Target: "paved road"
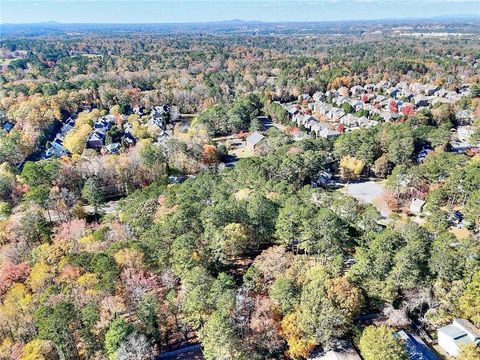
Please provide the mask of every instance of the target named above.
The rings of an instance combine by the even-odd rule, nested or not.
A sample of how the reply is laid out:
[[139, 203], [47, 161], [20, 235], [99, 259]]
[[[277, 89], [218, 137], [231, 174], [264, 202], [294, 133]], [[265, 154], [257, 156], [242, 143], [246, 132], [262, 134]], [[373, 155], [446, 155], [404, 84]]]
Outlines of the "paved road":
[[172, 351], [163, 353], [157, 356], [156, 360], [166, 359], [164, 360], [188, 360], [186, 359], [195, 360], [199, 360], [203, 359], [201, 349], [201, 345], [197, 344]]

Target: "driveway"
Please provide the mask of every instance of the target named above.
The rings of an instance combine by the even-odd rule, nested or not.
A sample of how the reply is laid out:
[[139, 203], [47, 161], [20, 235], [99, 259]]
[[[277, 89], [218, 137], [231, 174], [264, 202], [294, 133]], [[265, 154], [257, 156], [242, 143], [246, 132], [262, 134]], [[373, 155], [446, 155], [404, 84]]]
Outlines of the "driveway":
[[375, 181], [364, 181], [366, 182], [350, 183], [344, 186], [343, 192], [355, 198], [363, 203], [369, 203], [375, 206], [380, 213], [381, 213], [383, 217], [388, 217], [391, 212], [386, 202], [383, 197], [385, 190], [383, 182]]

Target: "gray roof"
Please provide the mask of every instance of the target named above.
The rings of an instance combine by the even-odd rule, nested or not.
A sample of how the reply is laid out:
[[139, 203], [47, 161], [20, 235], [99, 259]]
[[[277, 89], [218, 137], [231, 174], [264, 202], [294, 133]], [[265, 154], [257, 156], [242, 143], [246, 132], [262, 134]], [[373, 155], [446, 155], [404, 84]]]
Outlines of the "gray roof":
[[262, 134], [257, 131], [256, 131], [249, 135], [246, 140], [247, 142], [248, 143], [254, 145], [258, 144], [264, 137]]
[[450, 325], [448, 325], [438, 329], [438, 333], [442, 333], [455, 340], [460, 338], [464, 336], [466, 336], [466, 332], [460, 329], [451, 323]]

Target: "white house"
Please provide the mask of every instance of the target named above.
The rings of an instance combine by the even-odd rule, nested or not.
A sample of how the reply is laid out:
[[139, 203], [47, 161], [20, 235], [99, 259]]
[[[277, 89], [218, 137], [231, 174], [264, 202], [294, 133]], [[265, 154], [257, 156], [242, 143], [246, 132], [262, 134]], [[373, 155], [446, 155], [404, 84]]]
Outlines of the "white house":
[[410, 209], [409, 209], [411, 213], [417, 215], [421, 214], [424, 204], [425, 206], [425, 201], [417, 198], [414, 198], [411, 203], [410, 205]]
[[454, 319], [452, 323], [437, 330], [438, 340], [439, 346], [447, 353], [451, 356], [456, 357], [459, 353], [462, 345], [474, 344], [478, 346], [480, 345], [480, 331], [471, 324], [468, 320], [460, 319]]
[[474, 133], [474, 128], [470, 126], [458, 126], [457, 129], [457, 137], [460, 141], [465, 142], [469, 142], [471, 137]]
[[262, 134], [256, 131], [255, 131], [246, 138], [246, 147], [252, 150], [252, 151], [255, 150], [256, 146], [265, 138]]

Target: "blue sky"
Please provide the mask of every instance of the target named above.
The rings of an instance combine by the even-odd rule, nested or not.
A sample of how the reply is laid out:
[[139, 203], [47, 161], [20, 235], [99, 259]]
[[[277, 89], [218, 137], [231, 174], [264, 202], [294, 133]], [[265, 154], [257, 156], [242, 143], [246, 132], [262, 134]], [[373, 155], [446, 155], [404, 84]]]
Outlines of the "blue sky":
[[52, 21], [67, 23], [157, 23], [217, 21], [234, 19], [272, 21], [313, 21], [358, 20], [455, 15], [480, 15], [480, 0], [262, 0], [139, 0], [135, 1], [119, 0], [0, 0], [0, 23], [26, 23]]

